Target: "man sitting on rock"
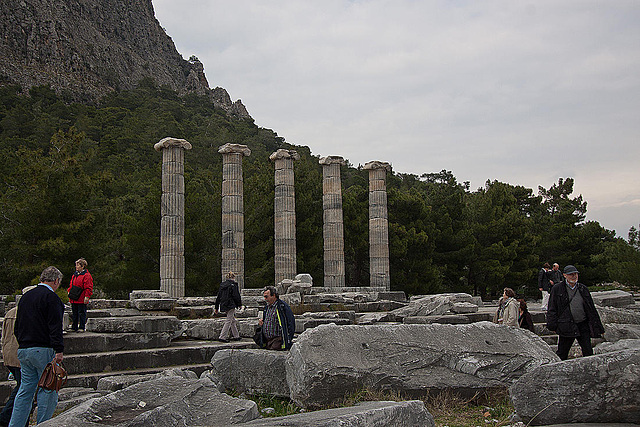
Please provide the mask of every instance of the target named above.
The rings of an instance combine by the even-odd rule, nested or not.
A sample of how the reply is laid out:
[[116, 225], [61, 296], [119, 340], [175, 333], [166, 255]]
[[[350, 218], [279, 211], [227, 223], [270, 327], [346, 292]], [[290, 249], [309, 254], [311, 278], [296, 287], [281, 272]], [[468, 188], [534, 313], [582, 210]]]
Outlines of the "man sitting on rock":
[[259, 320], [259, 323], [262, 327], [263, 334], [266, 341], [266, 349], [275, 350], [287, 350], [291, 347], [293, 338], [295, 331], [295, 317], [289, 305], [280, 299], [275, 287], [267, 286], [263, 294], [266, 304], [263, 314], [263, 319]]
[[604, 329], [588, 288], [583, 284], [578, 282], [578, 271], [574, 265], [567, 265], [564, 269], [564, 280], [554, 286], [551, 290], [547, 315], [547, 328], [559, 335], [557, 353], [561, 360], [566, 360], [573, 342], [577, 338], [578, 342], [581, 347], [583, 356], [589, 356], [593, 354], [591, 339], [599, 337], [604, 333]]

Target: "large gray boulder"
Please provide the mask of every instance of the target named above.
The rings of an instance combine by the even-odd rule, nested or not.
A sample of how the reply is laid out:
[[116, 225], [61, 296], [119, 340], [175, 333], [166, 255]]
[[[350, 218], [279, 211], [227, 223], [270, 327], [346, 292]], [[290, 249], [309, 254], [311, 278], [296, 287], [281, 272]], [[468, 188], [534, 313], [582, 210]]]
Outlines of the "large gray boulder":
[[509, 385], [523, 374], [543, 364], [560, 360], [543, 340], [527, 330], [496, 325], [488, 322], [464, 325], [323, 325], [308, 331], [299, 336], [286, 361], [286, 372], [292, 400], [304, 407], [316, 407], [339, 402], [346, 395], [366, 387], [375, 390], [392, 391], [410, 395], [422, 395], [430, 391], [450, 390], [465, 395], [471, 395], [478, 391]]
[[42, 426], [71, 427], [81, 426], [85, 427], [110, 425], [131, 427], [138, 426], [226, 426], [250, 421], [259, 417], [258, 409], [256, 403], [249, 400], [234, 398], [218, 391], [209, 379], [187, 379], [177, 376], [168, 376], [153, 380], [142, 382], [98, 398], [91, 399], [71, 409], [40, 425]]
[[289, 388], [286, 379], [285, 362], [288, 352], [283, 352], [259, 349], [226, 349], [217, 351], [211, 360], [212, 368], [210, 376], [214, 381], [220, 383], [225, 389], [252, 394], [267, 394], [289, 398]]
[[621, 422], [640, 423], [640, 350], [623, 350], [614, 352], [544, 365], [522, 376], [510, 389], [510, 395], [517, 413], [524, 422], [534, 425], [587, 422], [610, 423]]
[[412, 401], [394, 402], [384, 401], [364, 402], [351, 407], [346, 407], [310, 412], [282, 417], [267, 418], [253, 421], [240, 425], [265, 427], [272, 426], [313, 427], [385, 427], [389, 426], [400, 427], [434, 427], [435, 423], [433, 417], [426, 409], [422, 401], [416, 400]]

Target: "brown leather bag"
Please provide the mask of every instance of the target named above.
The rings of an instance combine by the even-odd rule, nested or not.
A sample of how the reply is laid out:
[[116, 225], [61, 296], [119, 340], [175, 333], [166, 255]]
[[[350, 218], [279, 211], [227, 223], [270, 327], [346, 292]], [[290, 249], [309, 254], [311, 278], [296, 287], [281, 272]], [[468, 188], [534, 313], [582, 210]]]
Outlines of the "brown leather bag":
[[66, 384], [67, 380], [67, 373], [64, 367], [60, 364], [54, 361], [48, 363], [45, 368], [42, 374], [38, 383], [38, 387], [48, 390], [54, 390], [57, 392]]

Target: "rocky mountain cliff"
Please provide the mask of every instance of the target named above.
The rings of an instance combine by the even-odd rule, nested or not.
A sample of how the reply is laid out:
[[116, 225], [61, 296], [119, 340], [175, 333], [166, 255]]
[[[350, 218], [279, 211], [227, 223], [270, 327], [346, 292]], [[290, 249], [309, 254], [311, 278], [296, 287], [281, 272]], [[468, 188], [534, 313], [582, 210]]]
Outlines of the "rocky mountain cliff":
[[65, 94], [78, 101], [94, 101], [105, 94], [118, 89], [132, 89], [143, 78], [151, 77], [160, 85], [166, 85], [182, 94], [193, 92], [209, 96], [215, 104], [235, 116], [249, 118], [249, 114], [240, 100], [233, 102], [225, 89], [218, 87], [210, 89], [201, 64], [198, 60], [185, 60], [176, 49], [172, 40], [164, 31], [155, 17], [151, 0], [1, 0], [0, 5], [0, 83], [16, 83], [26, 89], [35, 85], [50, 84], [57, 92]]

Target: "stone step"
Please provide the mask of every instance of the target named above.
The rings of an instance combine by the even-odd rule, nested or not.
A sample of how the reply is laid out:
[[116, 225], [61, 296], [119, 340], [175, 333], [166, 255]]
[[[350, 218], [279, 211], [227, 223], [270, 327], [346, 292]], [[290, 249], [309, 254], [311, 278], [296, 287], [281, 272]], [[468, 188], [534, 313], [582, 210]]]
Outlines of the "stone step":
[[171, 334], [164, 332], [115, 333], [71, 332], [66, 332], [64, 336], [65, 355], [85, 353], [89, 350], [95, 353], [128, 350], [133, 350], [170, 347], [171, 343]]
[[[155, 367], [120, 371], [113, 371], [100, 373], [82, 374], [69, 375], [65, 388], [76, 387], [90, 388], [95, 389], [100, 379], [104, 377], [126, 375], [138, 375], [153, 374], [161, 372], [167, 369], [173, 368], [185, 370], [190, 370], [194, 372], [199, 376], [204, 371], [211, 369], [210, 361], [207, 363], [193, 364], [170, 366]], [[16, 383], [15, 381], [0, 381], [0, 402], [5, 401], [8, 397]]]
[[[64, 357], [63, 363], [69, 375], [81, 375], [102, 373], [108, 374], [114, 371], [126, 371], [135, 369], [164, 368], [181, 365], [209, 363], [215, 352], [221, 349], [236, 348], [248, 348], [255, 347], [253, 340], [247, 338], [242, 340], [229, 343], [189, 340], [179, 340], [172, 342], [170, 347], [93, 353], [71, 354]], [[9, 372], [3, 365], [0, 369], [0, 378], [7, 378]]]

